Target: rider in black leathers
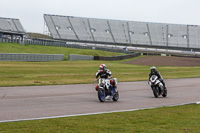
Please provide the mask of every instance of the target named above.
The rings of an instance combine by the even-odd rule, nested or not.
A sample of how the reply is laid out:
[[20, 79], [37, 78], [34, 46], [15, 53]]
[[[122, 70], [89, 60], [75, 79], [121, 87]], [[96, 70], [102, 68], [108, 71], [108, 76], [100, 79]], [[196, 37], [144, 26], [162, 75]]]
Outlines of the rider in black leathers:
[[153, 66], [150, 68], [151, 72], [149, 74], [149, 82], [152, 75], [154, 75], [158, 76], [158, 80], [163, 84], [165, 89], [166, 89], [165, 83], [161, 75], [156, 69], [157, 68]]

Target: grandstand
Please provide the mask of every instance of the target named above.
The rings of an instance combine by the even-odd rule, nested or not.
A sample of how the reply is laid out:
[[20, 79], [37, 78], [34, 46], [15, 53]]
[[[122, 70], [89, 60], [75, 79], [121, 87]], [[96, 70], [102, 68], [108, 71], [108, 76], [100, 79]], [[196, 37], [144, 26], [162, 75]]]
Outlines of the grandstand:
[[169, 48], [177, 48], [200, 49], [200, 26], [196, 25], [186, 25], [176, 24], [158, 23], [142, 22], [132, 21], [110, 20], [104, 19], [86, 18], [69, 16], [65, 16], [44, 14], [44, 19], [53, 39], [78, 42], [108, 44], [125, 45], [143, 47]]
[[19, 40], [23, 41], [24, 35], [25, 35], [25, 31], [22, 26], [19, 20], [19, 19], [8, 18], [4, 18], [0, 17], [0, 43], [3, 37], [4, 38], [6, 39], [7, 38], [11, 40]]

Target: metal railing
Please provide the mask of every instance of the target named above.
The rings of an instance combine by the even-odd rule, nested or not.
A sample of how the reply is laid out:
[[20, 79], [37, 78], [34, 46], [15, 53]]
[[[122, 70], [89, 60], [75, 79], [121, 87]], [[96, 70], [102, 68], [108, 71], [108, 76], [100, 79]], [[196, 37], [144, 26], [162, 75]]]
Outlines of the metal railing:
[[114, 52], [126, 53], [130, 53], [128, 51], [124, 51], [124, 50], [118, 47], [102, 45], [98, 45], [85, 43], [71, 42], [55, 40], [47, 39], [26, 39], [23, 41], [22, 41], [19, 39], [0, 38], [0, 42], [5, 43], [19, 43], [25, 45], [38, 45], [47, 46], [64, 47], [72, 48], [85, 49], [89, 49], [98, 50]]

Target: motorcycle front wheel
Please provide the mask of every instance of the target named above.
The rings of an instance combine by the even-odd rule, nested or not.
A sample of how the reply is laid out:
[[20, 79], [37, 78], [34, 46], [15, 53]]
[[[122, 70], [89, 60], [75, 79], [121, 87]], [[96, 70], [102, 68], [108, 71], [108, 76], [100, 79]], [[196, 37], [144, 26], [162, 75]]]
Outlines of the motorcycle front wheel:
[[98, 91], [98, 97], [100, 102], [104, 102], [105, 100], [105, 96], [106, 98], [105, 93], [105, 89], [99, 88]]
[[153, 93], [156, 98], [158, 98], [159, 94], [159, 91], [157, 87], [152, 87]]

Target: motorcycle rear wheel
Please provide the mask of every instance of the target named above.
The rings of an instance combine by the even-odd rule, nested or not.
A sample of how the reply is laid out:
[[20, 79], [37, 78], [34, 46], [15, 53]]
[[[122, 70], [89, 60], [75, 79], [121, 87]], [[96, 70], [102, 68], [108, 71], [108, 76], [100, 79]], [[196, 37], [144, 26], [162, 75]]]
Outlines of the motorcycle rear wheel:
[[113, 97], [113, 101], [118, 101], [119, 97], [119, 95], [118, 91], [116, 92], [115, 93]]
[[161, 96], [166, 97], [167, 95], [167, 89], [165, 89], [163, 95]]

